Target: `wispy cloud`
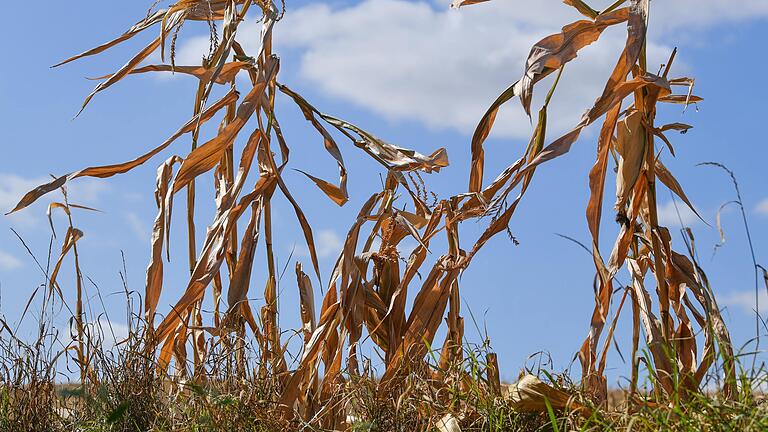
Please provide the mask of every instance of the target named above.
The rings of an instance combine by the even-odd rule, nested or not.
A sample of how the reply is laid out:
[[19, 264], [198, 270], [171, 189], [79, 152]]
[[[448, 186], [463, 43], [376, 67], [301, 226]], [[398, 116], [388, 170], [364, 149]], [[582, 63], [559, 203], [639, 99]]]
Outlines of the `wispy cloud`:
[[149, 230], [149, 223], [143, 220], [134, 212], [128, 212], [124, 215], [129, 227], [136, 237], [140, 239], [145, 239], [149, 238], [150, 231]]
[[108, 192], [110, 188], [108, 183], [102, 180], [84, 178], [86, 179], [78, 179], [67, 185], [68, 194], [71, 201], [81, 204], [97, 205], [104, 193]]
[[90, 323], [91, 325], [98, 324], [98, 331], [102, 338], [103, 344], [110, 349], [127, 338], [129, 333], [129, 327], [124, 324], [109, 320], [105, 317], [101, 316], [95, 323]]
[[13, 208], [24, 194], [44, 182], [49, 181], [44, 178], [25, 178], [14, 174], [0, 173], [0, 209], [3, 213], [7, 212]]
[[7, 271], [16, 269], [22, 267], [23, 263], [19, 259], [12, 255], [4, 251], [0, 250], [0, 270], [4, 270]]
[[[316, 251], [319, 258], [326, 258], [337, 255], [340, 253], [343, 246], [343, 240], [334, 230], [328, 229], [323, 229], [314, 233], [314, 239]], [[310, 256], [308, 247], [303, 243], [295, 245], [295, 249], [294, 253], [297, 255], [306, 257]]]
[[[103, 347], [108, 350], [113, 348], [126, 339], [129, 334], [129, 328], [127, 325], [108, 319], [103, 313], [98, 319], [85, 323], [86, 330], [95, 343], [100, 342]], [[64, 342], [75, 345], [76, 343], [72, 337], [68, 337]]]
[[682, 220], [682, 225], [686, 227], [692, 227], [702, 223], [701, 219], [684, 203], [676, 203], [669, 201], [658, 207], [658, 219], [661, 225], [672, 227], [679, 227]]
[[759, 214], [764, 216], [768, 216], [768, 197], [760, 202], [759, 202], [755, 209], [755, 211]]
[[317, 252], [319, 257], [323, 258], [338, 254], [341, 250], [343, 243], [341, 238], [334, 230], [322, 230], [318, 232], [316, 243]]
[[[735, 292], [719, 296], [718, 299], [720, 306], [728, 306], [735, 307], [747, 314], [754, 314], [755, 308], [755, 293], [752, 291], [744, 291], [740, 292]], [[758, 298], [760, 306], [759, 310], [761, 314], [768, 313], [768, 293], [766, 293], [765, 289], [761, 288], [758, 293]]]

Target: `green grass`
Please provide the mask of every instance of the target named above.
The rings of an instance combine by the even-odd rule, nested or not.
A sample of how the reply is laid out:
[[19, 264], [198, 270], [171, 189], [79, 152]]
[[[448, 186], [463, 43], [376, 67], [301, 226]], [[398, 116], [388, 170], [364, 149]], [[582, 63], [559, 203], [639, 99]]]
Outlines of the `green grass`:
[[[763, 402], [725, 402], [716, 398], [698, 398], [682, 407], [664, 407], [644, 408], [634, 413], [599, 411], [587, 418], [550, 409], [547, 413], [520, 413], [506, 405], [503, 399], [487, 405], [467, 408], [459, 423], [462, 431], [607, 431], [763, 431], [768, 430], [768, 405]], [[266, 404], [256, 407], [249, 398], [236, 394], [209, 396], [180, 397], [164, 406], [162, 411], [136, 416], [129, 399], [115, 406], [109, 403], [95, 402], [79, 411], [75, 408], [69, 416], [62, 416], [55, 412], [49, 412], [43, 424], [23, 423], [8, 417], [21, 408], [8, 406], [12, 403], [4, 391], [0, 408], [0, 430], [7, 431], [39, 430], [44, 431], [167, 431], [267, 431], [324, 430], [320, 428], [304, 428], [301, 423], [280, 424], [273, 421]], [[381, 405], [375, 413], [361, 412], [361, 416], [349, 424], [350, 431], [392, 431], [437, 430], [426, 421], [396, 415], [392, 406]], [[80, 405], [82, 401], [73, 401], [69, 395], [71, 405]], [[424, 400], [408, 400], [413, 404], [424, 403]], [[153, 418], [149, 424], [143, 422], [149, 415]]]
[[[6, 379], [0, 383], [0, 431], [91, 431], [95, 432], [182, 431], [260, 432], [325, 431], [322, 422], [295, 416], [289, 420], [277, 413], [281, 388], [280, 377], [258, 374], [258, 357], [249, 357], [250, 370], [244, 374], [220, 367], [202, 383], [159, 375], [152, 356], [143, 354], [137, 338], [109, 352], [100, 352], [93, 367], [93, 384], [83, 387], [77, 384], [56, 384], [50, 372], [51, 359], [29, 347], [4, 351], [16, 358], [5, 357]], [[768, 430], [768, 400], [752, 389], [765, 388], [768, 376], [762, 368], [756, 377], [741, 371], [738, 397], [728, 401], [717, 392], [699, 393], [676, 405], [655, 402], [653, 393], [640, 392], [641, 400], [627, 407], [625, 391], [614, 390], [607, 406], [595, 407], [584, 397], [568, 375], [543, 370], [535, 371], [541, 380], [560, 390], [568, 392], [591, 409], [588, 418], [575, 411], [566, 411], [545, 399], [546, 409], [535, 412], [520, 412], [506, 390], [500, 395], [493, 395], [485, 380], [486, 366], [482, 361], [491, 347], [484, 345], [465, 345], [462, 364], [451, 365], [441, 376], [446, 384], [443, 392], [435, 393], [430, 376], [438, 370], [436, 364], [430, 362], [429, 371], [413, 371], [395, 392], [388, 392], [377, 379], [374, 371], [346, 380], [345, 384], [334, 389], [338, 414], [346, 417], [346, 430], [359, 432], [390, 431], [443, 431], [435, 426], [447, 415], [453, 416], [462, 431], [761, 431]], [[210, 356], [208, 362], [217, 362], [216, 356]], [[30, 361], [37, 354], [37, 363]]]

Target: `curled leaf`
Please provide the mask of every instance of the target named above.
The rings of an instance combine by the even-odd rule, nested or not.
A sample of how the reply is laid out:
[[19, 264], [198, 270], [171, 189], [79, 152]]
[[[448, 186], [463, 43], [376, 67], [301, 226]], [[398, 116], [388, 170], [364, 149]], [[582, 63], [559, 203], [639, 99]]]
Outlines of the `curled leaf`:
[[591, 413], [590, 409], [575, 400], [575, 396], [564, 391], [553, 387], [543, 382], [534, 375], [527, 374], [514, 384], [510, 388], [509, 400], [514, 408], [521, 411], [546, 412], [548, 402], [552, 408], [559, 410], [570, 410], [577, 411], [581, 414], [588, 417]]
[[451, 4], [451, 8], [459, 8], [463, 6], [465, 6], [486, 2], [491, 0], [453, 0]]
[[545, 76], [559, 68], [576, 57], [579, 50], [596, 41], [607, 27], [624, 22], [629, 18], [629, 8], [622, 8], [613, 12], [599, 16], [594, 20], [583, 20], [572, 23], [562, 28], [561, 33], [551, 35], [541, 40], [534, 45], [528, 57], [525, 73], [518, 83], [516, 91], [527, 114], [531, 115], [530, 109], [534, 84]]

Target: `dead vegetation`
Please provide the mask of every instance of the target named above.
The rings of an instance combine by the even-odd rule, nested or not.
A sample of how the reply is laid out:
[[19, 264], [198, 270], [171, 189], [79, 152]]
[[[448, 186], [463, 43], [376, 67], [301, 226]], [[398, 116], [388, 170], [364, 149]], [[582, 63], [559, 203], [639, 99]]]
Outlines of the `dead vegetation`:
[[[72, 224], [71, 209], [83, 208], [65, 200], [50, 208], [63, 210], [70, 220], [58, 260], [48, 280], [47, 301], [65, 300], [56, 276], [66, 257], [72, 254], [76, 271], [75, 343], [60, 353], [37, 359], [47, 337], [43, 331], [35, 347], [9, 338], [4, 366], [3, 409], [8, 422], [2, 426], [90, 424], [112, 430], [183, 430], [191, 424], [206, 430], [345, 430], [502, 430], [587, 425], [598, 428], [609, 424], [600, 412], [609, 399], [604, 370], [620, 312], [631, 314], [633, 327], [630, 384], [622, 410], [638, 413], [655, 406], [699, 406], [704, 379], [716, 368], [720, 387], [716, 406], [752, 406], [750, 383], [740, 383], [730, 337], [705, 274], [697, 261], [690, 230], [683, 254], [673, 250], [670, 230], [658, 224], [657, 190], [662, 184], [693, 209], [680, 184], [662, 162], [662, 155], [675, 152], [667, 134], [687, 131], [691, 125], [657, 122], [658, 103], [690, 104], [702, 100], [692, 93], [694, 80], [672, 74], [675, 51], [658, 71], [645, 60], [649, 0], [620, 0], [600, 12], [581, 1], [565, 0], [585, 17], [534, 44], [520, 79], [503, 91], [479, 122], [471, 141], [471, 168], [468, 190], [434, 201], [419, 173], [436, 173], [449, 164], [444, 148], [425, 155], [389, 143], [348, 122], [323, 113], [279, 80], [280, 58], [272, 51], [272, 34], [278, 30], [284, 7], [267, 1], [181, 0], [166, 9], [153, 10], [121, 36], [56, 65], [99, 53], [159, 26], [159, 33], [117, 72], [105, 77], [83, 103], [132, 74], [169, 71], [196, 76], [198, 83], [192, 117], [163, 143], [128, 162], [87, 168], [61, 176], [27, 193], [12, 211], [18, 211], [79, 177], [106, 178], [133, 170], [188, 136], [192, 146], [184, 157], [173, 155], [158, 166], [155, 196], [157, 207], [141, 312], [136, 313], [130, 338], [115, 353], [102, 352], [85, 323], [77, 249], [82, 233]], [[565, 154], [587, 126], [601, 121], [586, 211], [595, 268], [595, 303], [587, 337], [578, 354], [582, 369], [579, 383], [525, 375], [507, 395], [502, 390], [495, 355], [485, 346], [470, 350], [465, 344], [459, 278], [481, 248], [494, 236], [505, 232], [540, 165]], [[372, 193], [350, 226], [329, 280], [321, 280], [312, 226], [301, 208], [301, 195], [289, 190], [282, 176], [290, 155], [274, 105], [277, 97], [289, 98], [302, 112], [340, 172], [336, 182], [303, 173], [337, 206], [348, 202], [347, 170], [338, 140], [348, 141], [387, 171], [382, 190]], [[547, 107], [566, 64], [610, 26], [626, 26], [626, 44], [603, 91], [573, 129], [553, 140], [547, 136]], [[298, 261], [295, 266], [296, 286], [300, 294], [303, 348], [295, 362], [288, 354], [276, 307], [278, 274], [273, 251], [272, 200], [279, 195], [290, 201], [310, 252], [309, 275]], [[484, 181], [484, 145], [500, 106], [517, 96], [530, 116], [536, 84], [551, 74], [558, 74], [536, 116], [536, 126], [526, 150], [490, 183]], [[179, 196], [186, 199], [189, 277], [184, 294], [157, 320], [173, 205]], [[205, 21], [212, 29], [211, 50], [201, 65], [176, 65], [173, 53], [178, 30], [187, 21]], [[202, 223], [194, 213], [196, 178], [212, 173], [215, 178], [215, 215], [201, 244], [195, 237], [195, 225]], [[55, 356], [69, 354], [74, 351], [82, 386], [57, 398], [53, 389]], [[242, 20], [260, 17], [263, 27], [259, 52], [245, 52], [236, 32]], [[600, 245], [602, 203], [613, 201], [618, 228], [608, 255]], [[470, 244], [460, 244], [459, 227], [468, 220], [487, 224], [483, 233]], [[383, 359], [383, 370], [372, 370], [358, 348], [367, 339], [373, 343]], [[617, 166], [616, 193], [604, 196], [610, 160]], [[251, 276], [255, 264], [269, 270], [264, 286], [256, 286]], [[419, 244], [409, 256], [400, 256], [397, 246], [409, 237]], [[631, 278], [630, 286], [618, 286], [614, 276], [625, 267]], [[138, 67], [158, 50], [165, 64]], [[651, 374], [651, 392], [642, 391], [641, 368]], [[263, 289], [264, 304], [249, 302], [250, 290]], [[212, 297], [215, 310], [206, 315], [200, 306], [207, 295]], [[440, 252], [430, 245], [443, 236], [448, 247]], [[256, 248], [266, 249], [266, 263], [256, 263]], [[204, 143], [199, 138], [204, 127], [217, 133]], [[445, 341], [434, 340], [444, 320], [447, 331]], [[454, 1], [456, 7], [483, 1]], [[416, 293], [412, 305], [406, 302], [409, 291]], [[316, 309], [318, 292], [323, 292], [320, 310]], [[613, 317], [610, 303], [619, 301]], [[66, 414], [53, 407], [68, 406]]]

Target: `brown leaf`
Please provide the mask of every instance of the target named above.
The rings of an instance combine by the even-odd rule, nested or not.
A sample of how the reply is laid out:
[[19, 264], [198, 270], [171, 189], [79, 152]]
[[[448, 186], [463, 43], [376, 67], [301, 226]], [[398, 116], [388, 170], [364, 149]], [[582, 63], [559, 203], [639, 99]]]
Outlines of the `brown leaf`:
[[664, 132], [668, 130], [675, 130], [683, 134], [688, 133], [686, 132], [690, 129], [694, 127], [687, 124], [675, 122], [675, 123], [666, 124], [659, 128], [658, 128], [660, 132]]
[[293, 208], [296, 216], [300, 224], [310, 255], [315, 273], [319, 281], [321, 281], [321, 277], [319, 269], [319, 263], [315, 246], [313, 232], [311, 227], [303, 211], [286, 186], [279, 173], [277, 176], [277, 182], [278, 186], [284, 195], [289, 201]]
[[316, 321], [314, 294], [311, 282], [309, 278], [302, 270], [301, 264], [297, 262], [296, 267], [296, 273], [300, 297], [300, 312], [305, 339], [305, 345], [309, 342], [317, 326]]
[[53, 202], [48, 205], [46, 213], [53, 236], [56, 238], [52, 215], [53, 210], [58, 208], [65, 212], [67, 215], [71, 215], [70, 209], [74, 208], [91, 211], [100, 212], [100, 210], [93, 208], [76, 204], [68, 203]]
[[613, 209], [621, 213], [638, 178], [645, 159], [646, 149], [646, 132], [643, 126], [643, 113], [635, 110], [620, 120], [617, 126], [617, 139], [615, 148], [619, 156], [618, 169], [616, 180], [616, 201]]
[[591, 19], [598, 17], [599, 12], [595, 10], [588, 5], [582, 0], [563, 0], [564, 4], [572, 6], [578, 10], [583, 15]]
[[589, 178], [590, 194], [587, 206], [586, 213], [588, 224], [593, 241], [593, 249], [597, 249], [599, 242], [600, 223], [602, 214], [602, 206], [605, 184], [608, 156], [612, 147], [613, 135], [621, 108], [620, 104], [614, 107], [606, 114], [606, 118], [602, 126], [598, 141], [597, 158], [589, 174]]
[[594, 105], [582, 118], [581, 122], [572, 130], [561, 137], [554, 141], [541, 151], [537, 157], [526, 166], [517, 176], [521, 176], [540, 164], [566, 154], [570, 150], [571, 146], [578, 138], [583, 129], [594, 122], [609, 110], [618, 104], [630, 94], [639, 89], [645, 87], [650, 87], [659, 88], [662, 93], [669, 92], [669, 85], [667, 81], [660, 77], [651, 74], [647, 74], [633, 79], [627, 82], [621, 83], [597, 100]]
[[484, 154], [483, 143], [487, 138], [494, 124], [497, 113], [501, 106], [515, 96], [519, 81], [517, 81], [500, 94], [485, 113], [478, 124], [473, 135], [471, 145], [471, 156], [470, 175], [468, 192], [480, 192], [482, 188], [484, 165]]
[[80, 177], [90, 177], [107, 178], [117, 174], [122, 174], [144, 163], [166, 148], [182, 135], [192, 131], [200, 123], [204, 123], [214, 116], [221, 109], [237, 100], [238, 94], [234, 90], [229, 92], [220, 100], [208, 108], [200, 115], [192, 118], [173, 135], [159, 146], [140, 156], [130, 161], [118, 164], [90, 167], [57, 178], [48, 183], [41, 185], [24, 195], [17, 205], [8, 214], [18, 211], [30, 205], [42, 196], [63, 186], [70, 180]]
[[63, 299], [62, 293], [57, 283], [57, 277], [64, 259], [69, 251], [70, 251], [77, 241], [79, 241], [84, 235], [82, 231], [76, 228], [70, 228], [67, 231], [60, 253], [49, 279], [49, 287], [51, 295], [55, 289]]
[[427, 172], [439, 172], [441, 168], [448, 166], [448, 158], [446, 150], [442, 147], [427, 157], [415, 151], [390, 144], [385, 142], [352, 124], [339, 119], [326, 115], [322, 118], [342, 131], [350, 131], [358, 135], [361, 139], [355, 141], [355, 145], [363, 149], [376, 160], [388, 169], [398, 171], [406, 171], [421, 170]]
[[326, 150], [337, 162], [342, 173], [346, 173], [344, 166], [344, 160], [341, 155], [341, 152], [333, 137], [317, 119], [315, 114], [324, 119], [324, 115], [299, 94], [281, 84], [277, 84], [279, 90], [291, 97], [304, 115], [304, 117], [320, 134], [323, 138], [323, 144]]
[[643, 281], [648, 267], [634, 259], [628, 259], [627, 264], [632, 278], [634, 294], [638, 307], [645, 334], [648, 347], [653, 357], [657, 370], [657, 378], [664, 390], [668, 392], [672, 390], [668, 375], [671, 371], [671, 367], [665, 351], [665, 344], [659, 323], [660, 322], [652, 312], [651, 299], [644, 285]]
[[219, 208], [215, 219], [208, 231], [202, 251], [184, 293], [173, 308], [173, 312], [168, 314], [157, 328], [156, 336], [161, 341], [173, 333], [192, 306], [201, 299], [206, 288], [220, 268], [224, 258], [223, 253], [225, 243], [224, 239], [229, 235], [234, 223], [251, 203], [267, 191], [274, 187], [275, 177], [267, 176], [259, 179], [252, 192], [245, 196], [235, 205], [234, 196], [227, 196], [221, 199]]
[[[251, 204], [251, 215], [246, 228], [242, 235], [240, 254], [234, 264], [229, 267], [234, 269], [227, 294], [228, 314], [239, 311], [252, 328], [256, 327], [250, 306], [247, 300], [247, 296], [249, 289], [254, 258], [259, 235], [259, 227], [263, 204], [262, 199], [258, 199]], [[258, 148], [263, 139], [261, 131], [257, 129], [252, 134], [242, 152], [237, 177], [230, 193], [233, 196], [238, 196], [247, 176]], [[236, 255], [233, 251], [229, 255]]]
[[414, 359], [421, 359], [426, 352], [427, 347], [431, 345], [438, 327], [443, 317], [448, 301], [451, 287], [459, 275], [459, 269], [453, 269], [447, 272], [443, 267], [447, 262], [447, 258], [443, 257], [435, 265], [422, 286], [414, 301], [412, 310], [406, 325], [405, 335], [396, 350], [391, 363], [382, 377], [382, 382], [386, 383], [395, 377], [401, 364], [410, 362]]
[[256, 110], [259, 101], [268, 83], [277, 73], [278, 64], [276, 60], [270, 62], [261, 81], [257, 82], [243, 99], [238, 108], [235, 117], [213, 138], [195, 149], [185, 158], [173, 183], [173, 193], [177, 192], [183, 188], [199, 175], [210, 170], [219, 163], [226, 149], [232, 146], [236, 137]]
[[659, 102], [668, 103], [681, 104], [688, 105], [692, 103], [697, 103], [703, 101], [703, 98], [693, 95], [668, 95], [659, 98], [658, 100]]
[[151, 239], [151, 254], [150, 263], [147, 269], [145, 289], [145, 320], [151, 328], [162, 289], [163, 279], [163, 261], [162, 257], [163, 243], [169, 229], [169, 215], [172, 198], [168, 191], [172, 175], [173, 164], [181, 163], [181, 157], [173, 156], [158, 168], [156, 184], [155, 198], [158, 209], [158, 213], [155, 219]]
[[296, 399], [301, 391], [300, 384], [304, 379], [305, 375], [313, 368], [324, 345], [330, 341], [330, 335], [335, 331], [338, 326], [340, 317], [340, 304], [336, 302], [325, 308], [321, 317], [320, 323], [304, 346], [304, 351], [300, 360], [299, 365], [288, 381], [279, 403], [291, 411]]
[[[326, 151], [336, 160], [339, 168], [340, 180], [340, 186], [338, 187], [328, 184], [333, 196], [319, 184], [318, 185], [335, 202], [339, 205], [343, 205], [348, 200], [347, 185], [347, 173], [342, 156], [337, 144], [331, 135], [317, 119], [315, 116], [317, 115], [323, 118], [323, 114], [321, 113], [300, 95], [282, 84], [278, 84], [278, 88], [284, 93], [292, 98], [299, 107], [304, 115], [306, 120], [310, 122], [323, 138]], [[339, 203], [341, 197], [344, 197], [343, 202]], [[311, 179], [315, 180], [310, 176]]]
[[[606, 100], [621, 82], [625, 81], [626, 75], [637, 60], [645, 35], [645, 17], [647, 13], [647, 0], [633, 0], [633, 6], [628, 10], [624, 8], [598, 18], [601, 24], [596, 21], [579, 21], [563, 28], [563, 33], [549, 36], [539, 43], [545, 42], [544, 46], [539, 48], [535, 46], [529, 57], [526, 75], [503, 91], [485, 113], [478, 124], [472, 138], [469, 192], [480, 192], [482, 188], [484, 161], [483, 143], [487, 139], [500, 107], [515, 96], [521, 96], [521, 102], [526, 106], [522, 95], [525, 88], [531, 93], [533, 85], [567, 62], [575, 58], [576, 51], [584, 46], [580, 46], [576, 42], [588, 44], [595, 41], [589, 41], [589, 37], [598, 37], [607, 24], [629, 19], [627, 46], [611, 76], [599, 101]], [[570, 35], [578, 35], [583, 31], [587, 37], [577, 40], [565, 39], [564, 34], [567, 28]], [[557, 51], [547, 52], [547, 46], [551, 49], [558, 47], [558, 42], [571, 50], [561, 53]], [[530, 93], [526, 109], [530, 116]], [[568, 135], [575, 140], [578, 136], [578, 132]], [[532, 75], [528, 76], [528, 69], [531, 68]], [[548, 59], [551, 64], [547, 64]]]
[[71, 57], [52, 66], [53, 67], [57, 67], [81, 58], [94, 55], [102, 52], [118, 44], [131, 38], [142, 31], [162, 21], [167, 12], [165, 9], [161, 9], [137, 23], [119, 37], [75, 56]]
[[106, 89], [119, 81], [124, 77], [139, 64], [153, 53], [160, 45], [160, 38], [156, 38], [130, 60], [121, 68], [107, 79], [98, 85], [86, 98], [77, 114], [79, 116], [94, 96], [98, 93]]
[[251, 276], [259, 234], [259, 226], [261, 218], [262, 208], [261, 203], [257, 201], [252, 204], [251, 209], [251, 215], [243, 234], [239, 255], [227, 294], [228, 314], [234, 311], [242, 311], [244, 304], [247, 300], [248, 291], [251, 284]]
[[627, 28], [627, 37], [624, 50], [621, 55], [604, 89], [602, 98], [606, 97], [617, 86], [621, 83], [626, 81], [627, 76], [638, 61], [646, 40], [646, 34], [647, 30], [646, 25], [648, 18], [649, 0], [631, 0]]
[[486, 2], [491, 0], [453, 0], [450, 7], [453, 8], [459, 8], [463, 6], [466, 6]]
[[710, 225], [698, 212], [685, 193], [682, 187], [676, 179], [666, 167], [659, 159], [656, 159], [655, 169], [655, 173], [657, 177], [661, 182], [681, 199], [694, 213], [698, 218], [708, 226]]
[[[216, 70], [202, 66], [184, 66], [160, 64], [162, 65], [149, 65], [134, 69], [129, 72], [129, 75], [134, 74], [139, 74], [151, 72], [168, 72], [192, 75], [204, 82], [209, 82]], [[220, 72], [213, 81], [217, 84], [226, 84], [234, 82], [237, 75], [241, 70], [251, 68], [252, 64], [248, 62], [237, 61], [224, 64]], [[108, 75], [89, 79], [104, 79], [111, 78], [112, 74]]]
[[313, 176], [309, 174], [304, 171], [298, 169], [295, 170], [300, 172], [306, 176], [311, 180], [333, 201], [338, 205], [342, 206], [348, 201], [348, 197], [345, 191], [341, 188], [323, 180], [319, 178]]

